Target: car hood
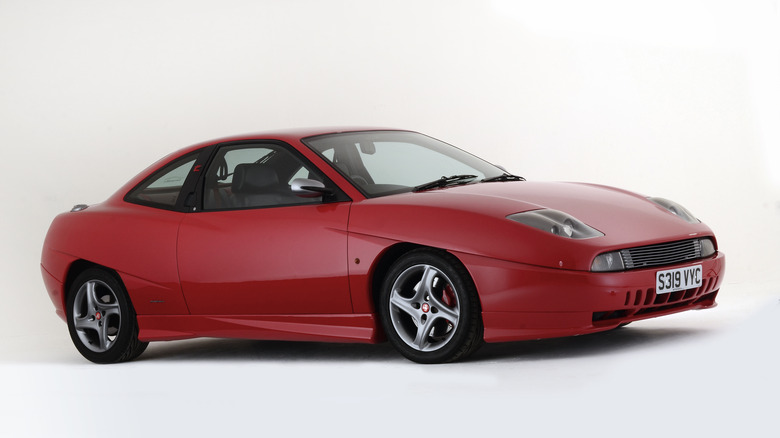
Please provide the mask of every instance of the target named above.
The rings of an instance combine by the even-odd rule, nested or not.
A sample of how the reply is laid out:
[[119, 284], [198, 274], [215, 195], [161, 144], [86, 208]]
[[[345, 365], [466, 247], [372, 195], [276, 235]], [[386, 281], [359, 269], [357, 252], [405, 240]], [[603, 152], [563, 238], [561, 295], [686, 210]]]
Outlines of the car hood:
[[460, 208], [502, 217], [515, 213], [545, 208], [559, 210], [567, 213], [605, 234], [607, 240], [619, 242], [644, 241], [658, 239], [666, 240], [671, 236], [687, 236], [695, 226], [670, 213], [665, 209], [648, 200], [645, 196], [612, 187], [581, 183], [547, 182], [512, 182], [508, 183], [484, 183], [458, 187], [453, 190], [440, 190], [433, 195], [443, 199], [434, 201], [421, 197], [417, 200], [427, 204], [455, 204]]
[[[590, 247], [594, 254], [602, 251], [688, 238], [698, 235], [712, 235], [711, 231], [704, 223], [690, 224], [637, 194], [616, 188], [582, 183], [542, 182], [495, 182], [473, 184], [369, 199], [354, 206], [350, 221], [350, 231], [379, 235], [401, 241], [410, 240], [421, 243], [487, 255], [493, 252], [492, 248], [507, 246], [502, 242], [516, 235], [519, 242], [529, 238], [549, 241], [550, 246], [563, 248], [574, 245]], [[579, 240], [563, 238], [505, 219], [509, 214], [547, 208], [565, 212], [603, 233], [602, 237]]]

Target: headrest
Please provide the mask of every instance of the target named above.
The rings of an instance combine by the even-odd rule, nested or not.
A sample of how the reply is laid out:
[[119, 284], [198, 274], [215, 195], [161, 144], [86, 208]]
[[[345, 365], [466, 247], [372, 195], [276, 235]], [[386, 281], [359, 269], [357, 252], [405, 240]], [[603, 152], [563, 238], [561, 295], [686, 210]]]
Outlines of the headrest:
[[262, 164], [248, 163], [236, 165], [233, 176], [232, 193], [260, 193], [273, 186], [278, 184], [278, 177], [275, 171], [271, 168]]

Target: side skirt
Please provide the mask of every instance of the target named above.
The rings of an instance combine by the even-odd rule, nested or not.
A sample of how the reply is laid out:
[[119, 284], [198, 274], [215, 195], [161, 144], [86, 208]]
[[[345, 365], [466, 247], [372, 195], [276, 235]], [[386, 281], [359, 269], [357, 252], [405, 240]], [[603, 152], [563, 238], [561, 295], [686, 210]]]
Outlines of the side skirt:
[[144, 342], [151, 341], [177, 340], [201, 337], [234, 338], [263, 340], [376, 343], [384, 340], [374, 314], [347, 314], [343, 315], [137, 315], [139, 327], [139, 340]]

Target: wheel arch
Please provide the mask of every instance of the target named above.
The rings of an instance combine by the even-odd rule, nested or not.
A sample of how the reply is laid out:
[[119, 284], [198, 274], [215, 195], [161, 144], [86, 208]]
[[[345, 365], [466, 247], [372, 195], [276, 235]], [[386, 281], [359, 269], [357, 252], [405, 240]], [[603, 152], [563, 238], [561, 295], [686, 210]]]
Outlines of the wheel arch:
[[116, 270], [110, 268], [84, 259], [77, 259], [69, 266], [63, 286], [63, 309], [67, 301], [68, 295], [70, 294], [71, 288], [76, 279], [83, 272], [89, 269], [95, 268], [96, 269], [100, 269], [110, 274], [124, 287], [125, 287], [121, 277]]
[[482, 305], [479, 290], [475, 281], [469, 270], [461, 260], [455, 254], [442, 248], [406, 242], [400, 242], [389, 247], [384, 251], [376, 262], [371, 274], [370, 287], [371, 304], [375, 312], [378, 308], [377, 305], [381, 291], [382, 285], [391, 266], [399, 259], [410, 252], [417, 250], [425, 249], [445, 254], [451, 257], [460, 264], [468, 275], [468, 281], [471, 281], [477, 293], [478, 301], [477, 303], [481, 313]]

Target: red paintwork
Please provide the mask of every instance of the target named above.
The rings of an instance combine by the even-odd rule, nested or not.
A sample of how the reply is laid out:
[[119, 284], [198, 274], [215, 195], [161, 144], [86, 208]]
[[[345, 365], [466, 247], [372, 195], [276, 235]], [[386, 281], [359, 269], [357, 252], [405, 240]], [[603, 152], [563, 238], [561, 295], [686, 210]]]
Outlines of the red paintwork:
[[[110, 267], [117, 271], [130, 294], [137, 314], [189, 314], [179, 283], [176, 249], [178, 227], [185, 214], [157, 209], [126, 203], [120, 199], [93, 206], [84, 211], [59, 215], [52, 224], [46, 238], [41, 265], [59, 282], [64, 282], [70, 263], [80, 259]], [[48, 289], [51, 296], [58, 300], [55, 304], [59, 314], [63, 315], [64, 294], [60, 286]]]
[[[725, 268], [723, 253], [695, 262], [704, 266], [705, 286], [671, 304], [656, 302], [652, 293], [656, 269], [611, 273], [588, 272], [594, 256], [605, 251], [701, 236], [715, 237], [705, 224], [687, 224], [638, 195], [617, 189], [584, 184], [517, 182], [478, 184], [367, 199], [324, 160], [301, 143], [300, 138], [339, 130], [301, 130], [231, 137], [191, 146], [165, 157], [135, 177], [110, 198], [83, 211], [60, 214], [52, 224], [44, 244], [41, 265], [45, 285], [58, 315], [64, 319], [65, 282], [74, 263], [81, 260], [115, 269], [127, 289], [138, 316], [140, 340], [169, 340], [205, 336], [263, 339], [374, 342], [384, 340], [374, 312], [373, 286], [382, 258], [404, 243], [445, 249], [456, 256], [470, 272], [479, 292], [486, 341], [493, 342], [582, 334], [614, 328], [622, 323], [689, 309], [714, 306]], [[247, 139], [276, 139], [289, 143], [334, 181], [353, 202], [246, 210], [182, 213], [126, 203], [122, 198], [144, 178], [177, 157], [212, 144]], [[604, 237], [582, 240], [563, 239], [506, 219], [506, 215], [543, 207], [565, 211], [604, 233]], [[612, 312], [613, 317], [593, 323], [593, 312]]]
[[138, 320], [143, 332], [138, 337], [145, 341], [170, 340], [198, 337], [219, 337], [278, 340], [350, 342], [373, 343], [382, 340], [376, 329], [377, 323], [372, 314], [295, 315], [290, 313], [277, 315], [183, 316], [138, 316]]
[[178, 242], [179, 270], [182, 286], [192, 315], [329, 314], [348, 314], [353, 312], [349, 293], [347, 263], [347, 225], [350, 207], [349, 203], [210, 212], [187, 214], [180, 225]]

